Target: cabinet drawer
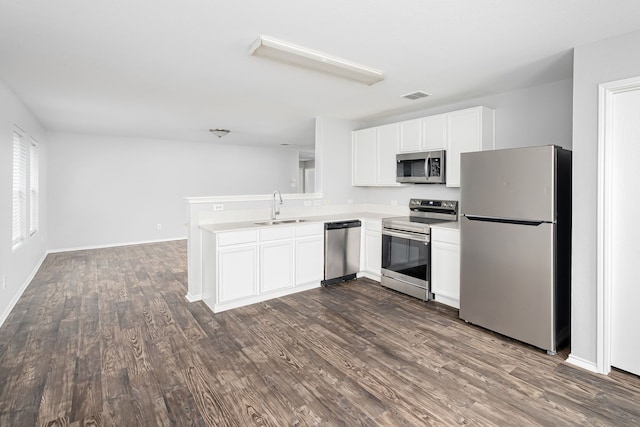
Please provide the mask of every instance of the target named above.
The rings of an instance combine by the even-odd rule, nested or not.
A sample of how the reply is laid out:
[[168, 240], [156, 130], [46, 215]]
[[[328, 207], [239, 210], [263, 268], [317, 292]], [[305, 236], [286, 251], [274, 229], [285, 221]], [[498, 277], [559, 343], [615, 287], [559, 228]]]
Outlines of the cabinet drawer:
[[295, 236], [300, 237], [313, 236], [322, 235], [324, 231], [324, 227], [322, 223], [318, 223], [314, 224], [299, 225], [295, 227]]
[[248, 243], [252, 243], [257, 241], [257, 235], [255, 230], [246, 230], [242, 231], [234, 231], [217, 233], [217, 242], [218, 246], [224, 246], [238, 244]]
[[460, 235], [459, 230], [453, 229], [449, 229], [433, 227], [432, 230], [432, 240], [437, 241], [455, 244], [459, 244], [460, 240]]
[[293, 227], [287, 227], [275, 226], [275, 227], [263, 229], [259, 230], [259, 238], [261, 242], [266, 241], [278, 240], [292, 238], [293, 236]]

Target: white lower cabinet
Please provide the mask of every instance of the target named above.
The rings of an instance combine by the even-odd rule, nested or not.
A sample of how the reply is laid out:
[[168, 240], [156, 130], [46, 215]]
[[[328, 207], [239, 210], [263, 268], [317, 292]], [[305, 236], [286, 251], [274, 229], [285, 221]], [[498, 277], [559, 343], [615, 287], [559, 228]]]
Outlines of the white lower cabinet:
[[432, 263], [431, 280], [431, 292], [435, 294], [435, 300], [454, 307], [459, 309], [460, 281], [460, 249], [459, 230], [431, 227], [431, 259]]
[[295, 285], [302, 285], [312, 283], [318, 283], [324, 279], [324, 244], [322, 236], [315, 237], [297, 239], [295, 243]]
[[323, 274], [324, 227], [322, 223], [292, 226], [278, 226], [256, 229], [209, 233], [205, 233], [203, 240], [203, 251], [205, 258], [215, 262], [205, 262], [203, 269], [203, 301], [216, 313], [229, 309], [246, 305], [320, 286]]
[[360, 268], [362, 276], [370, 278], [379, 281], [381, 273], [381, 248], [382, 244], [381, 227], [381, 220], [363, 220], [363, 229], [361, 234], [362, 238], [361, 249], [361, 264]]
[[217, 256], [218, 272], [218, 281], [220, 285], [218, 288], [218, 300], [221, 302], [226, 302], [254, 295], [257, 291], [257, 266], [258, 252], [256, 246], [247, 246], [235, 247], [231, 247], [219, 249]]
[[260, 244], [260, 293], [293, 287], [294, 283], [293, 278], [293, 264], [294, 242], [289, 240], [264, 244]]

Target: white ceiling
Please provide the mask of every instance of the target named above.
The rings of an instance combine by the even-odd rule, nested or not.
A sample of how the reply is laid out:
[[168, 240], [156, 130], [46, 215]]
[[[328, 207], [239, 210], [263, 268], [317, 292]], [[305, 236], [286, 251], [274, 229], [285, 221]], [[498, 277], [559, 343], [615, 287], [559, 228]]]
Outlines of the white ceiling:
[[[49, 130], [249, 145], [272, 144], [313, 144], [315, 116], [363, 120], [440, 105], [464, 99], [572, 77], [572, 47], [640, 29], [640, 2], [636, 0], [268, 0], [109, 0], [0, 0], [0, 75]], [[386, 80], [371, 86], [249, 55], [249, 46], [261, 33], [385, 71]], [[428, 91], [433, 96], [415, 102], [400, 97], [416, 90]], [[232, 132], [220, 140], [208, 132], [209, 128], [228, 128]]]

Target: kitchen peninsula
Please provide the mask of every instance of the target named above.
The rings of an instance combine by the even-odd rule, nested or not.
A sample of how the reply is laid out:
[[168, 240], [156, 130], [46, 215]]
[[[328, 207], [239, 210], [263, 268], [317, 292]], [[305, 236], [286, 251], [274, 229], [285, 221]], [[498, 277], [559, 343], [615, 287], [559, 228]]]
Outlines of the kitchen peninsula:
[[[357, 219], [361, 220], [363, 225], [361, 244], [360, 271], [357, 277], [366, 277], [380, 281], [381, 218], [409, 214], [406, 207], [366, 204], [334, 206], [292, 207], [285, 203], [284, 216], [273, 223], [265, 219], [265, 209], [257, 209], [219, 212], [201, 209], [197, 217], [197, 226], [192, 228], [194, 238], [189, 240], [189, 300], [203, 300], [213, 312], [217, 312], [319, 287], [323, 276], [324, 246], [324, 222]], [[441, 224], [444, 229], [448, 229], [457, 234], [457, 222]], [[192, 205], [202, 207], [202, 199], [197, 199], [198, 203]]]

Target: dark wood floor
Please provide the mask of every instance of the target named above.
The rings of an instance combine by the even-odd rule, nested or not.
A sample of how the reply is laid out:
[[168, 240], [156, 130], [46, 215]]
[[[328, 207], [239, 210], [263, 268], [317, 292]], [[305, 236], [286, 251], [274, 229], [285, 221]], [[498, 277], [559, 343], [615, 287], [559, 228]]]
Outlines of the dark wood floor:
[[213, 315], [202, 302], [186, 303], [186, 242], [180, 241], [49, 255], [0, 331], [0, 426], [65, 425], [142, 425], [302, 426], [307, 425], [381, 426], [460, 425], [640, 425], [640, 378], [617, 371], [608, 376], [595, 375], [562, 363], [567, 352], [552, 357], [541, 351], [469, 325], [457, 319], [457, 311], [435, 303], [423, 303], [364, 280], [314, 290]]

